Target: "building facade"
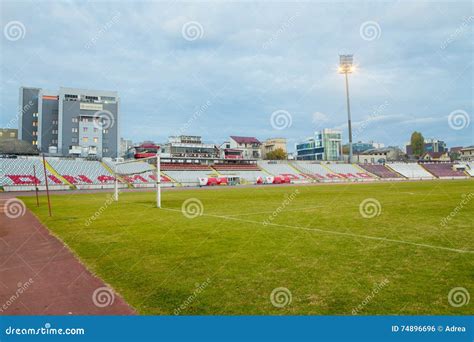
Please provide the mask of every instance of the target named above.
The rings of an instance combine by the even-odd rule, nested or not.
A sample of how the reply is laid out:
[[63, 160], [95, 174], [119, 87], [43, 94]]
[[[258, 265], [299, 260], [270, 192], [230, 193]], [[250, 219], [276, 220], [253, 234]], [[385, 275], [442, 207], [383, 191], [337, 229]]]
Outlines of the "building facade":
[[[437, 139], [425, 139], [424, 142], [424, 151], [422, 152], [437, 152], [435, 153], [442, 152], [448, 152], [448, 150], [445, 142]], [[409, 155], [413, 155], [413, 151], [412, 147], [410, 143], [409, 142], [406, 146], [406, 153]]]
[[[353, 154], [359, 154], [371, 149], [373, 149], [375, 148], [373, 144], [371, 143], [365, 143], [360, 141], [352, 144], [353, 152]], [[348, 151], [349, 149], [349, 144], [345, 144], [343, 147], [343, 149]]]
[[285, 138], [273, 138], [265, 140], [262, 144], [262, 155], [263, 159], [266, 159], [268, 153], [272, 152], [278, 149], [280, 149], [287, 153], [287, 143]]
[[323, 129], [323, 130], [315, 133], [314, 137], [309, 138], [295, 146], [296, 150], [296, 160], [313, 160], [336, 161], [341, 160], [342, 156], [342, 131], [331, 129]]
[[41, 152], [67, 156], [96, 157], [119, 157], [119, 125], [120, 121], [119, 108], [119, 98], [117, 92], [109, 91], [90, 90], [61, 87], [58, 92], [45, 90], [40, 88], [21, 87], [19, 100], [21, 110], [19, 122], [19, 139], [36, 146]]
[[219, 158], [219, 149], [213, 144], [203, 143], [201, 136], [179, 135], [181, 136], [170, 136], [168, 139], [168, 143], [164, 144], [162, 148], [162, 152], [168, 155], [173, 158], [189, 158], [212, 159]]
[[295, 148], [296, 150], [296, 160], [324, 160], [324, 149], [322, 145], [322, 142], [313, 138], [307, 138], [306, 140], [300, 143], [296, 144]]
[[379, 163], [383, 164], [389, 161], [399, 161], [403, 160], [403, 152], [397, 147], [389, 147], [384, 148], [376, 148], [365, 151], [361, 154], [357, 155], [358, 163], [365, 164], [375, 164]]
[[133, 141], [128, 139], [120, 138], [120, 156], [122, 157], [126, 156], [129, 151], [133, 146]]
[[426, 152], [420, 157], [420, 161], [438, 161], [447, 162], [451, 161], [451, 158], [449, 156], [448, 152]]
[[242, 152], [241, 154], [243, 159], [261, 159], [262, 155], [261, 147], [262, 143], [254, 137], [230, 136], [229, 145], [231, 150], [238, 150]]
[[460, 158], [462, 161], [473, 162], [474, 162], [474, 144], [473, 146], [469, 146], [461, 149], [460, 152]]
[[0, 128], [0, 140], [18, 139], [18, 131], [17, 129], [5, 128]]

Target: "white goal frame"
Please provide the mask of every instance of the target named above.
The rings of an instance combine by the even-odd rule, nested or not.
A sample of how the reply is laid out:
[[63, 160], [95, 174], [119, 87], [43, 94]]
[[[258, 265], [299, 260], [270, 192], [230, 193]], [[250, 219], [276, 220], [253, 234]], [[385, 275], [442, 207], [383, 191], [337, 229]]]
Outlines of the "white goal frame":
[[156, 207], [161, 209], [161, 158], [159, 152], [155, 156], [132, 160], [116, 163], [114, 163], [114, 180], [115, 178], [114, 185], [114, 195], [113, 197], [114, 201], [118, 201], [119, 197], [118, 174], [117, 169], [118, 165], [133, 163], [139, 161], [144, 161], [156, 158], [155, 171], [156, 180], [155, 184], [156, 192]]

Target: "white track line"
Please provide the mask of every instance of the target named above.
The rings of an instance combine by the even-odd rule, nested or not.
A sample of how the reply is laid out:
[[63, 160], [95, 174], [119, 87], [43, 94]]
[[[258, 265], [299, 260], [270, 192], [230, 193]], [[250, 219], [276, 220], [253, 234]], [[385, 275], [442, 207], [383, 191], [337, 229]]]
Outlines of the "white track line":
[[[326, 230], [317, 228], [310, 228], [306, 227], [294, 226], [283, 224], [269, 223], [267, 222], [266, 226], [271, 226], [282, 227], [301, 230], [317, 232], [330, 234], [349, 237], [357, 238], [361, 238], [371, 240], [389, 242], [394, 243], [403, 244], [426, 248], [442, 250], [459, 253], [467, 253], [474, 254], [474, 251], [468, 250], [458, 249], [440, 246], [431, 245], [407, 241], [373, 236], [350, 233]], [[202, 216], [205, 216], [230, 220], [256, 224], [263, 225], [263, 221], [256, 221], [244, 219], [233, 217], [208, 214], [203, 213]], [[178, 209], [164, 208], [159, 209], [164, 210], [182, 213], [182, 210]]]

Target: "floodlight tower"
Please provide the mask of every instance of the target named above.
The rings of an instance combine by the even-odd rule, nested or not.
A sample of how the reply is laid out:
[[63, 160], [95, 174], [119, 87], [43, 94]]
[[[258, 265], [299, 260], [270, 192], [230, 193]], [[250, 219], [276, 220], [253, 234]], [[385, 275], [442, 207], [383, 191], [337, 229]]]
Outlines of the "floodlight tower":
[[352, 161], [353, 150], [352, 145], [352, 136], [351, 117], [350, 106], [349, 93], [348, 74], [353, 72], [353, 55], [339, 55], [340, 57], [339, 73], [344, 74], [345, 76], [346, 97], [347, 105], [348, 123], [349, 145], [349, 157], [348, 162], [351, 163]]

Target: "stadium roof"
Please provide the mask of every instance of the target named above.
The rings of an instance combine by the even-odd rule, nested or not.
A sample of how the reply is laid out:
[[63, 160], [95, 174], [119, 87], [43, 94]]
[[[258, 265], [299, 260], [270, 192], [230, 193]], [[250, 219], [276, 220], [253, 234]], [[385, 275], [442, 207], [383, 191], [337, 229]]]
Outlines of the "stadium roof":
[[382, 153], [386, 153], [390, 152], [394, 150], [393, 148], [388, 147], [386, 148], [376, 148], [367, 150], [361, 153], [361, 154], [365, 155], [376, 154]]
[[261, 143], [257, 138], [253, 137], [248, 137], [234, 136], [230, 136], [233, 140], [240, 144], [248, 143], [252, 143], [261, 144]]
[[428, 155], [433, 158], [439, 158], [447, 153], [445, 152], [436, 152], [428, 151], [424, 153], [423, 156]]

